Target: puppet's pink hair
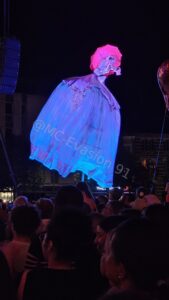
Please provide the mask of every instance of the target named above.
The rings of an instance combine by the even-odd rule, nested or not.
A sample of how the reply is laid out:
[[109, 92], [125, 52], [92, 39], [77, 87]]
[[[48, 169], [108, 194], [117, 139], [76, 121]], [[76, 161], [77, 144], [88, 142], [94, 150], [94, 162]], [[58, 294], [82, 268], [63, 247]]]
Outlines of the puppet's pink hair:
[[119, 67], [121, 63], [121, 59], [122, 55], [118, 47], [107, 44], [108, 45], [102, 46], [97, 48], [93, 55], [91, 56], [90, 65], [90, 69], [93, 71], [98, 67], [102, 60], [108, 56], [112, 56], [116, 58], [115, 62], [115, 66], [118, 67]]

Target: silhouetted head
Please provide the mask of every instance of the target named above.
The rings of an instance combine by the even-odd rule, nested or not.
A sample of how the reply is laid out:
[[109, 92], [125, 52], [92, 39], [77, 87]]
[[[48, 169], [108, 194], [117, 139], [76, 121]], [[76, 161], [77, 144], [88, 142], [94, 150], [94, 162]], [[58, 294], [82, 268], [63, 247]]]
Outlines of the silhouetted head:
[[62, 186], [58, 191], [54, 202], [55, 204], [55, 208], [60, 208], [70, 206], [79, 208], [83, 208], [83, 196], [81, 191], [76, 187], [72, 185], [65, 185], [67, 186]]

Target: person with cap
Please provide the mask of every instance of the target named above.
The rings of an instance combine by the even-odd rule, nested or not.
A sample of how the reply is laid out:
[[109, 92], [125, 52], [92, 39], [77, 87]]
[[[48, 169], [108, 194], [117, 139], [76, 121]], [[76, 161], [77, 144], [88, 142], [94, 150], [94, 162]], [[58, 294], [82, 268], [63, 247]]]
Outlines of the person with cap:
[[68, 176], [70, 172], [80, 171], [96, 181], [98, 185], [104, 188], [108, 188], [112, 186], [113, 180], [113, 174], [120, 131], [120, 106], [105, 84], [106, 78], [113, 74], [120, 75], [121, 71], [120, 67], [122, 55], [118, 47], [109, 44], [97, 48], [91, 57], [90, 68], [92, 72], [91, 74], [84, 76], [65, 79], [58, 85], [51, 95], [38, 116], [33, 125], [30, 136], [31, 144], [31, 150], [30, 159], [36, 160], [45, 166], [50, 169], [56, 170], [64, 177]]

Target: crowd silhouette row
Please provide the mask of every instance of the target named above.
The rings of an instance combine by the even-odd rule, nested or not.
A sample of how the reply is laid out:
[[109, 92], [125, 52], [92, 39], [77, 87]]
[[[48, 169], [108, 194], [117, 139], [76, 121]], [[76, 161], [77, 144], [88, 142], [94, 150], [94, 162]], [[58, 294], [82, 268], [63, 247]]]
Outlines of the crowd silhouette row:
[[130, 202], [124, 193], [116, 188], [109, 190], [107, 195], [93, 196], [86, 182], [79, 182], [76, 186], [70, 185], [60, 187], [54, 199], [44, 197], [32, 202], [26, 195], [16, 196], [10, 211], [1, 200], [0, 217], [0, 292], [3, 300], [43, 300], [47, 299], [64, 300], [117, 300], [169, 300], [169, 206], [167, 202], [163, 203], [153, 194], [146, 194], [144, 187], [140, 187], [137, 191], [134, 201]]

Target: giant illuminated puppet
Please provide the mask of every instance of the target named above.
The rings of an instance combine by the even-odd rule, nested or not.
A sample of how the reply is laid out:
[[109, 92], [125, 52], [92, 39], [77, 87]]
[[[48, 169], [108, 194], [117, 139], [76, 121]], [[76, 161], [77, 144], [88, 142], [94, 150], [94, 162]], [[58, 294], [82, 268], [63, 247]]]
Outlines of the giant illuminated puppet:
[[121, 70], [120, 68], [122, 55], [117, 46], [106, 45], [96, 49], [94, 53], [91, 57], [90, 68], [92, 72], [91, 74], [84, 76], [65, 79], [57, 86], [42, 109], [39, 115], [35, 121], [32, 128], [30, 137], [31, 141], [31, 150], [30, 159], [38, 161], [51, 170], [57, 170], [64, 178], [70, 173], [78, 170], [87, 175], [88, 179], [93, 178], [99, 186], [106, 188], [112, 187], [113, 179], [114, 167], [118, 145], [120, 129], [120, 108], [118, 103], [105, 84], [106, 78], [111, 75], [121, 75]]

